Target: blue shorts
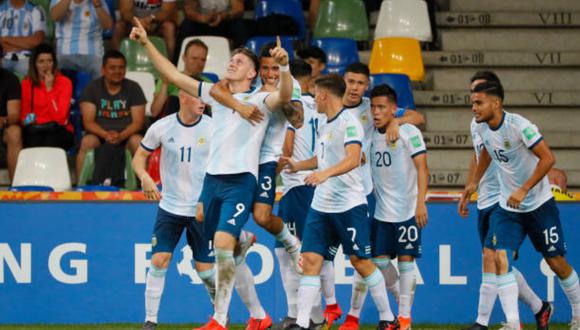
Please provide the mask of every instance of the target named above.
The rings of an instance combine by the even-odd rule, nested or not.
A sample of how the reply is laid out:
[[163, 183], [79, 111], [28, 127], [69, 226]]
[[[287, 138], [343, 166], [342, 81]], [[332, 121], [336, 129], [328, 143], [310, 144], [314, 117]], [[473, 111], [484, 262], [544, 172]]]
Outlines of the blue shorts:
[[373, 191], [370, 194], [366, 196], [367, 203], [369, 212], [369, 219], [374, 219], [374, 214], [376, 206], [376, 198]]
[[154, 228], [152, 239], [152, 253], [165, 252], [172, 253], [179, 241], [184, 230], [186, 231], [186, 235], [187, 241], [193, 253], [193, 259], [199, 262], [214, 263], [212, 239], [206, 239], [203, 233], [203, 228], [202, 224], [197, 222], [194, 217], [181, 216], [170, 213], [158, 207], [157, 219]]
[[478, 224], [477, 222], [478, 232], [479, 236], [482, 247], [489, 247], [492, 241], [492, 234], [490, 228], [490, 222], [493, 215], [500, 208], [499, 203], [496, 203], [491, 206], [480, 210], [478, 210]]
[[524, 213], [511, 212], [501, 208], [493, 215], [491, 222], [491, 229], [493, 233], [492, 244], [494, 249], [503, 249], [517, 251], [527, 235], [537, 251], [546, 257], [564, 256], [566, 252], [567, 247], [559, 217], [559, 211], [553, 198], [552, 198], [533, 211]]
[[[315, 187], [303, 185], [301, 186], [294, 187], [284, 194], [279, 202], [278, 215], [283, 221], [291, 233], [301, 240], [307, 215], [313, 198]], [[276, 240], [275, 247], [283, 247], [282, 243]]]
[[276, 162], [267, 162], [259, 165], [258, 181], [258, 188], [255, 195], [255, 202], [267, 204], [273, 206], [275, 200], [276, 192], [276, 170], [278, 163]]
[[323, 256], [327, 255], [331, 246], [338, 242], [343, 245], [343, 250], [346, 255], [354, 255], [363, 259], [367, 259], [371, 257], [370, 233], [370, 224], [368, 218], [368, 206], [364, 203], [342, 213], [326, 213], [317, 211], [311, 208], [309, 210], [303, 235], [302, 252], [312, 252]]
[[204, 217], [203, 225], [205, 234], [209, 239], [212, 239], [216, 231], [226, 232], [237, 238], [248, 219], [252, 209], [256, 188], [256, 179], [251, 173], [243, 173], [242, 174], [222, 175], [214, 175], [206, 174], [199, 202], [203, 203]]
[[393, 223], [381, 221], [373, 218], [372, 223], [371, 239], [372, 247], [372, 256], [375, 257], [387, 255], [393, 258], [400, 256], [412, 256], [416, 258], [420, 258], [422, 253], [421, 238], [421, 229], [417, 226], [415, 216], [410, 219], [399, 223]]

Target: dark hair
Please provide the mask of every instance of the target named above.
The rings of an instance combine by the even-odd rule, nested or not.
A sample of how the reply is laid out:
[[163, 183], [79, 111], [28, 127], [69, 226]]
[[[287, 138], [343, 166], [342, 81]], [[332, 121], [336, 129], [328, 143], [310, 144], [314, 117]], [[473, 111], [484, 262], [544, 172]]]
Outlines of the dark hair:
[[366, 76], [368, 78], [370, 78], [370, 71], [368, 66], [364, 64], [359, 62], [355, 62], [348, 65], [345, 70], [345, 74], [349, 72], [357, 74], [362, 74]]
[[271, 42], [266, 44], [261, 48], [260, 52], [259, 57], [260, 60], [265, 57], [268, 58], [272, 57], [270, 53], [270, 50], [276, 48], [276, 46], [277, 46], [275, 42]]
[[256, 76], [260, 66], [258, 58], [251, 50], [245, 47], [239, 47], [233, 51], [231, 55], [232, 57], [237, 54], [242, 54], [246, 56], [251, 60], [254, 65], [254, 69], [256, 70]]
[[40, 86], [40, 78], [38, 74], [37, 69], [35, 64], [38, 58], [42, 54], [51, 54], [53, 61], [53, 68], [52, 72], [55, 73], [58, 67], [57, 59], [56, 54], [54, 48], [50, 45], [45, 43], [41, 43], [32, 49], [32, 53], [29, 61], [28, 76], [34, 86]]
[[503, 102], [504, 98], [504, 92], [503, 87], [499, 82], [495, 81], [485, 81], [475, 86], [471, 91], [473, 93], [483, 93], [485, 94], [499, 97]]
[[343, 77], [337, 74], [328, 74], [316, 79], [315, 84], [317, 87], [322, 88], [328, 91], [332, 94], [338, 97], [342, 98], [346, 90], [346, 85]]
[[310, 46], [310, 47], [300, 50], [297, 53], [298, 56], [303, 59], [312, 58], [316, 59], [320, 61], [325, 64], [326, 64], [327, 60], [326, 57], [326, 53], [320, 48], [316, 46]]
[[4, 53], [2, 45], [0, 43], [0, 57], [3, 57], [4, 55]]
[[371, 90], [370, 95], [371, 99], [375, 97], [379, 97], [383, 96], [387, 97], [389, 101], [395, 104], [397, 103], [397, 95], [395, 90], [390, 86], [386, 84], [381, 84], [376, 86]]
[[126, 65], [126, 59], [123, 53], [117, 50], [108, 50], [104, 55], [102, 61], [102, 66], [105, 66], [108, 60], [111, 59], [123, 59], [123, 60]]
[[482, 71], [478, 71], [471, 77], [470, 82], [472, 83], [477, 80], [493, 81], [497, 82], [501, 84], [501, 83], [497, 75], [492, 71], [484, 70], [480, 70]]
[[312, 73], [312, 67], [302, 59], [295, 59], [290, 62], [290, 70], [292, 75], [296, 78], [306, 77], [310, 77]]
[[185, 55], [189, 49], [190, 48], [193, 46], [198, 46], [204, 49], [205, 49], [206, 53], [209, 50], [207, 45], [201, 40], [196, 38], [197, 39], [190, 40], [186, 45], [184, 52]]

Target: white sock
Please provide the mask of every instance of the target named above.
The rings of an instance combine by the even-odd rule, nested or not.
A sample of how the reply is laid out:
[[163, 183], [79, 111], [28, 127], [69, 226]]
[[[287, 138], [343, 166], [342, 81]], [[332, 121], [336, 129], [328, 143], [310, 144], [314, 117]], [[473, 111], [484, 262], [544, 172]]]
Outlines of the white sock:
[[399, 311], [399, 316], [402, 316], [406, 318], [411, 318], [411, 313], [412, 297], [416, 281], [415, 266], [414, 262], [398, 262], [400, 277], [400, 288]]
[[294, 251], [298, 245], [298, 241], [296, 237], [290, 233], [289, 228], [285, 225], [284, 224], [282, 231], [279, 233], [275, 235], [276, 241], [277, 240], [282, 243], [286, 250], [289, 251]]
[[495, 273], [482, 273], [482, 282], [480, 288], [479, 302], [478, 309], [478, 314], [476, 322], [481, 325], [488, 326], [490, 317], [496, 300], [497, 294], [497, 278]]
[[162, 294], [164, 289], [165, 277], [167, 269], [158, 269], [152, 264], [148, 271], [146, 280], [145, 301], [146, 316], [146, 320], [154, 323], [158, 323], [158, 317], [157, 319]]
[[320, 277], [321, 283], [322, 293], [325, 300], [326, 305], [331, 305], [337, 303], [335, 293], [335, 274], [334, 265], [332, 261], [325, 260], [321, 269]]
[[243, 262], [236, 266], [235, 277], [235, 287], [242, 301], [250, 313], [250, 316], [256, 319], [265, 319], [266, 314], [257, 295], [253, 275], [246, 262]]
[[320, 324], [325, 321], [324, 320], [324, 314], [323, 316], [324, 311], [322, 307], [322, 298], [320, 294], [321, 293], [319, 293], [314, 301], [314, 304], [311, 311], [310, 319], [316, 324]]
[[208, 292], [208, 294], [213, 305], [215, 298], [216, 287], [215, 282], [215, 268], [212, 268], [202, 272], [198, 272], [198, 275], [204, 284]]
[[373, 261], [381, 271], [383, 275], [388, 292], [390, 292], [398, 303], [399, 301], [399, 273], [397, 269], [391, 262], [389, 258], [374, 258]]
[[518, 298], [527, 305], [529, 306], [533, 313], [533, 314], [537, 314], [541, 310], [542, 306], [542, 301], [536, 294], [529, 286], [523, 275], [516, 268], [512, 266], [512, 271], [516, 279], [518, 288]]
[[571, 274], [565, 279], [559, 279], [560, 285], [567, 297], [572, 308], [572, 313], [573, 319], [580, 319], [580, 290], [579, 279], [577, 274], [574, 269]]
[[215, 248], [215, 255], [216, 279], [216, 295], [214, 303], [214, 308], [215, 310], [213, 318], [222, 326], [226, 327], [229, 307], [230, 303], [235, 280], [235, 262], [233, 254], [233, 251], [220, 249]]
[[298, 325], [304, 328], [308, 328], [310, 323], [310, 317], [313, 305], [315, 301], [320, 295], [320, 276], [311, 276], [303, 275], [300, 281], [300, 285], [298, 293], [298, 298], [300, 302], [298, 306], [298, 310], [297, 325]]
[[297, 303], [298, 289], [300, 281], [300, 276], [296, 272], [292, 266], [292, 261], [290, 256], [287, 251], [283, 248], [275, 248], [275, 253], [279, 262], [280, 272], [282, 280], [282, 284], [286, 295], [288, 309], [287, 316], [293, 318], [297, 318]]
[[354, 271], [353, 277], [351, 297], [351, 302], [350, 309], [348, 313], [350, 315], [360, 318], [360, 314], [364, 305], [368, 291], [368, 288], [365, 281], [362, 277], [358, 272]]
[[391, 310], [386, 291], [385, 281], [381, 273], [377, 267], [374, 272], [370, 275], [364, 279], [379, 313], [380, 320], [392, 321], [394, 320], [394, 316]]
[[518, 296], [518, 288], [514, 273], [509, 271], [509, 273], [498, 275], [497, 278], [498, 293], [502, 307], [506, 317], [507, 323], [519, 329], [520, 323], [519, 319]]

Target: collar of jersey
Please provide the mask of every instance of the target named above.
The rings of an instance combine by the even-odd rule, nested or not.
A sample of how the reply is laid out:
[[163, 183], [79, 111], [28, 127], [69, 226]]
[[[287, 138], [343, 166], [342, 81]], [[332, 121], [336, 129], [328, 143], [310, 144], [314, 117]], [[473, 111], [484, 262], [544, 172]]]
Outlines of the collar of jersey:
[[357, 104], [352, 106], [348, 106], [343, 104], [343, 107], [349, 109], [351, 109], [359, 107], [363, 102], [363, 98], [361, 98], [361, 101]]
[[331, 123], [333, 121], [341, 115], [346, 109], [347, 108], [342, 108], [332, 119], [328, 119], [327, 122], [327, 124]]
[[506, 115], [505, 111], [502, 111], [502, 118], [497, 128], [493, 129], [495, 128], [488, 127], [493, 131], [496, 131], [500, 129], [502, 126], [505, 120]]
[[314, 95], [310, 93], [306, 92], [308, 93], [303, 93], [300, 95], [305, 96], [309, 96], [314, 97]]
[[198, 124], [201, 120], [203, 116], [204, 115], [199, 116], [198, 120], [192, 124], [189, 124], [189, 125], [182, 122], [178, 114], [179, 112], [176, 113], [177, 120], [179, 124], [185, 127], [192, 127]]
[[239, 92], [234, 94], [250, 94], [254, 92], [255, 90], [256, 92], [256, 86], [251, 86], [250, 89], [244, 92]]

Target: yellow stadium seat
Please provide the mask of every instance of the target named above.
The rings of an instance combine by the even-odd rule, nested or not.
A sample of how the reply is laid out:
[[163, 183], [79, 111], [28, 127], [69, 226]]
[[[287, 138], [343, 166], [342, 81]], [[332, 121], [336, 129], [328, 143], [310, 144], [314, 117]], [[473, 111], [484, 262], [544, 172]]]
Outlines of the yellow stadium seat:
[[369, 66], [371, 74], [390, 73], [407, 74], [412, 81], [420, 81], [424, 80], [425, 72], [419, 42], [418, 40], [409, 38], [383, 38], [374, 41], [371, 54]]

